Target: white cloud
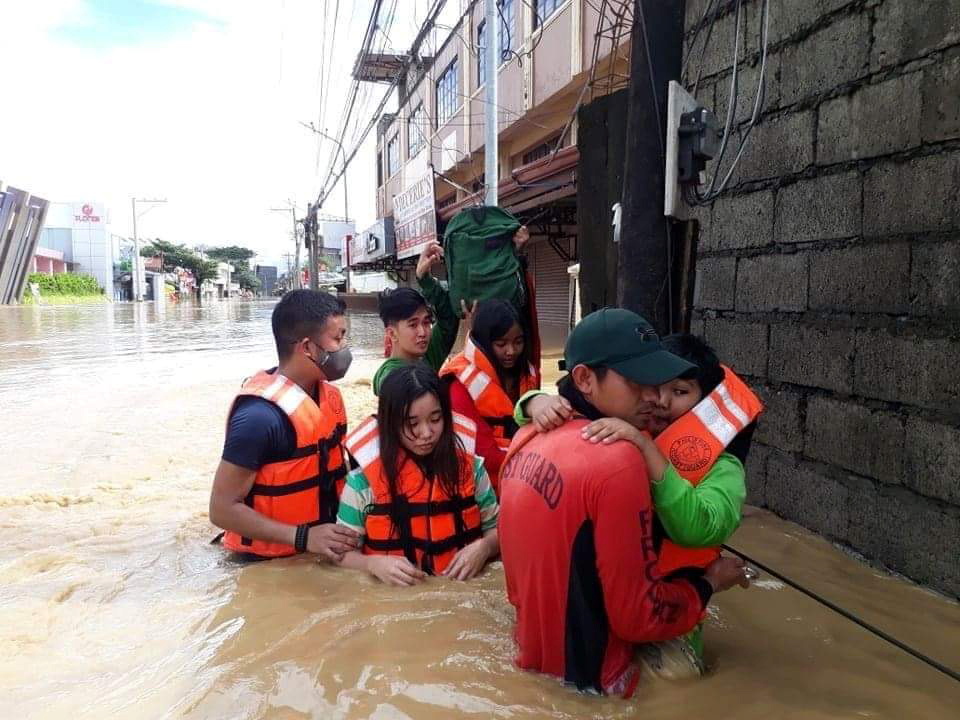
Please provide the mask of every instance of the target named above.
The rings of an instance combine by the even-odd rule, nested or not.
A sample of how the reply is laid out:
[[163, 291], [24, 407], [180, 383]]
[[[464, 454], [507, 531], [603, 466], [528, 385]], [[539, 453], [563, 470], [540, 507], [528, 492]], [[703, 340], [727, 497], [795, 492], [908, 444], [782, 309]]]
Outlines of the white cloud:
[[[282, 3], [179, 0], [173, 4], [194, 9], [221, 22], [195, 24], [177, 35], [129, 47], [87, 48], [68, 44], [56, 28], [90, 19], [80, 0], [45, 0], [3, 7], [4, 58], [19, 70], [7, 76], [5, 101], [16, 98], [16, 112], [8, 104], [0, 114], [0, 180], [57, 201], [95, 200], [108, 203], [115, 234], [130, 235], [130, 197], [166, 197], [169, 203], [152, 211], [139, 222], [141, 235], [191, 244], [243, 244], [276, 261], [289, 247], [290, 216], [268, 211], [292, 198], [303, 208], [319, 191], [316, 139], [298, 121], [316, 121], [320, 105], [318, 80], [324, 4], [315, 0], [288, 0]], [[336, 38], [325, 126], [335, 130], [350, 83], [349, 75], [366, 23], [371, 3], [343, 0]], [[350, 168], [350, 211], [362, 228], [375, 220], [373, 134]], [[343, 208], [342, 188], [337, 188], [323, 210], [340, 215]], [[404, 14], [393, 40], [411, 34], [409, 16]], [[324, 171], [334, 145], [322, 144], [320, 171]], [[370, 100], [384, 91], [374, 87]]]

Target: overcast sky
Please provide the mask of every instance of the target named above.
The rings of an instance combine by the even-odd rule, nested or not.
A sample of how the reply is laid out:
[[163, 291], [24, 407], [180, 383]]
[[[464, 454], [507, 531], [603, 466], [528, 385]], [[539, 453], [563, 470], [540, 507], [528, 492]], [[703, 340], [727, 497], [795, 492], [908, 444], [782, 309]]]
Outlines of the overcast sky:
[[[0, 181], [51, 200], [106, 202], [114, 234], [131, 234], [130, 197], [163, 197], [169, 201], [144, 215], [137, 224], [141, 235], [189, 244], [236, 244], [256, 249], [262, 262], [277, 262], [290, 245], [290, 216], [268, 210], [294, 200], [302, 211], [315, 198], [335, 146], [314, 136], [300, 120], [336, 131], [350, 84], [350, 73], [367, 23], [372, 0], [35, 0], [5, 3], [2, 12], [5, 79], [0, 124]], [[350, 212], [361, 230], [375, 220], [373, 132], [349, 170]], [[404, 50], [425, 14], [428, 0], [398, 0], [395, 23], [377, 41]], [[321, 50], [325, 25], [330, 25], [337, 4], [340, 14], [333, 40], [328, 91], [321, 94]], [[342, 184], [334, 192], [323, 211], [337, 215], [343, 214]], [[366, 103], [373, 108], [386, 87], [372, 85]]]

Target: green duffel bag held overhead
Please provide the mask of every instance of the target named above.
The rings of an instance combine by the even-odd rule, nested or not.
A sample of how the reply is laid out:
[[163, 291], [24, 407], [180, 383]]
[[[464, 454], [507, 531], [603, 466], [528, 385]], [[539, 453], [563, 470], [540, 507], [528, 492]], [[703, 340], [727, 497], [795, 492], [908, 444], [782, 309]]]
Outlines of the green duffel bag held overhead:
[[461, 316], [461, 299], [469, 306], [475, 301], [490, 299], [509, 300], [521, 313], [526, 303], [526, 294], [522, 271], [513, 240], [514, 235], [521, 225], [513, 215], [496, 206], [481, 206], [464, 209], [449, 222], [444, 235], [444, 256], [448, 271], [450, 301], [455, 312]]

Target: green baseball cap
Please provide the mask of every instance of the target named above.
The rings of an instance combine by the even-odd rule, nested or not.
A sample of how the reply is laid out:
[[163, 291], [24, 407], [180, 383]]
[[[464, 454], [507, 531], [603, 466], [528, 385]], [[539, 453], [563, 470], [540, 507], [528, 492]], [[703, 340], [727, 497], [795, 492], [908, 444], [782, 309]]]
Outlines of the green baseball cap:
[[563, 369], [570, 370], [581, 364], [593, 367], [606, 367], [641, 385], [659, 385], [697, 370], [695, 365], [663, 349], [659, 337], [651, 325], [639, 315], [626, 309], [614, 308], [605, 308], [596, 311], [585, 317], [574, 327], [566, 342]]

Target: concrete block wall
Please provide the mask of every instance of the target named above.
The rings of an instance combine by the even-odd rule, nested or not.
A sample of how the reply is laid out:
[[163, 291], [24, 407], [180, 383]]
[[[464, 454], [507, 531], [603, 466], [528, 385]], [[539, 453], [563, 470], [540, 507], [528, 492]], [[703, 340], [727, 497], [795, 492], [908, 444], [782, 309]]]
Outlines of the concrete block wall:
[[[762, 118], [727, 191], [711, 205], [694, 211], [700, 227], [693, 325], [763, 395], [767, 405], [748, 466], [749, 500], [857, 550], [870, 559], [949, 594], [960, 596], [960, 77], [960, 3], [956, 0], [770, 0], [770, 41]], [[701, 68], [698, 64], [706, 30], [689, 49], [687, 87], [701, 74], [697, 95], [723, 118], [728, 106], [735, 2], [724, 0]], [[759, 74], [760, 0], [745, 1], [741, 41], [746, 50], [736, 108], [740, 128], [751, 112]], [[707, 0], [687, 0], [686, 35], [690, 45]]]

